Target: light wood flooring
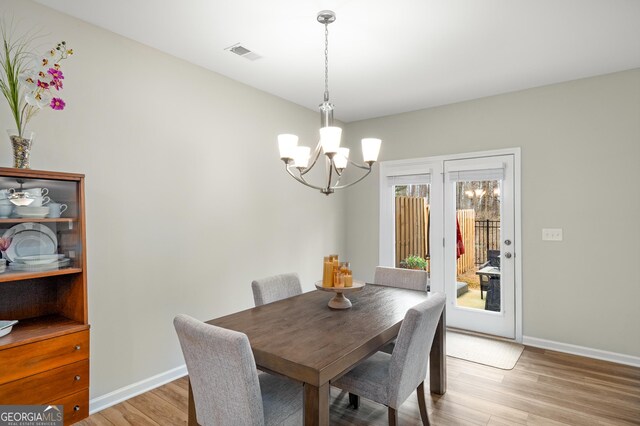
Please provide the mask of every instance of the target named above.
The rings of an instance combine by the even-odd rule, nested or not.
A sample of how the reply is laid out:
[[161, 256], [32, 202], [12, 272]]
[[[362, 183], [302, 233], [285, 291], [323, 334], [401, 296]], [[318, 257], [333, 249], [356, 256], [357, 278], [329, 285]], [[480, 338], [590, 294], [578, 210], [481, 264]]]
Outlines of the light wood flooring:
[[[640, 425], [640, 369], [551, 351], [527, 347], [513, 371], [502, 370], [448, 357], [448, 390], [444, 396], [427, 395], [428, 412], [433, 425]], [[92, 415], [78, 425], [95, 425], [119, 426], [134, 425], [185, 425], [187, 418], [187, 378], [182, 378]], [[387, 425], [387, 411], [385, 407], [362, 398], [359, 410], [348, 409], [348, 396], [336, 389], [332, 389], [331, 425]], [[400, 425], [421, 425], [417, 400], [414, 393], [399, 410]]]

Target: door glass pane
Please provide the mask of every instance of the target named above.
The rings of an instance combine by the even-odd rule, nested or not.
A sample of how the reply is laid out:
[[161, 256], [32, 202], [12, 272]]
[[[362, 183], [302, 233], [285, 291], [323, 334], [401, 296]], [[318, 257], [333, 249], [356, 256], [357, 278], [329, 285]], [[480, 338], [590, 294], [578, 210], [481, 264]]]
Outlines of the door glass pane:
[[501, 311], [500, 265], [501, 186], [499, 180], [484, 180], [482, 181], [464, 181], [456, 182], [456, 234], [457, 238], [456, 251], [456, 284], [457, 306], [497, 312]]
[[430, 184], [419, 184], [395, 185], [395, 267], [399, 268], [420, 269], [430, 271], [429, 228], [429, 218]]

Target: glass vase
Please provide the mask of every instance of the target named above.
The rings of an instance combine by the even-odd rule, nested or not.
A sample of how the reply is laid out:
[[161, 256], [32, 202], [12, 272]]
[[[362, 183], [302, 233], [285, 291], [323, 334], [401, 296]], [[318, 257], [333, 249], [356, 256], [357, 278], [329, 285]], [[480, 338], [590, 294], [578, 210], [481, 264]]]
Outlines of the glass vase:
[[21, 137], [16, 129], [9, 129], [7, 132], [12, 146], [14, 163], [13, 167], [23, 169], [30, 169], [30, 154], [33, 141], [35, 137], [35, 132], [25, 131]]

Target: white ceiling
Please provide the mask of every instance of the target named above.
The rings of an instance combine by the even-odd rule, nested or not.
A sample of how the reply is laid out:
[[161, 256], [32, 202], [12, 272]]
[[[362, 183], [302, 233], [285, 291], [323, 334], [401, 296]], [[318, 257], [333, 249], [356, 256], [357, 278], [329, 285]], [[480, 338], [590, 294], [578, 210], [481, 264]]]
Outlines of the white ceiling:
[[[323, 52], [324, 37], [322, 25], [316, 22], [316, 12], [325, 9], [335, 10], [338, 20], [329, 26], [330, 94], [336, 109], [336, 117], [346, 122], [414, 110], [590, 76], [640, 67], [640, 0], [269, 0], [39, 0], [40, 3], [314, 110], [322, 100], [324, 63]], [[238, 42], [263, 57], [255, 62], [223, 50]]]

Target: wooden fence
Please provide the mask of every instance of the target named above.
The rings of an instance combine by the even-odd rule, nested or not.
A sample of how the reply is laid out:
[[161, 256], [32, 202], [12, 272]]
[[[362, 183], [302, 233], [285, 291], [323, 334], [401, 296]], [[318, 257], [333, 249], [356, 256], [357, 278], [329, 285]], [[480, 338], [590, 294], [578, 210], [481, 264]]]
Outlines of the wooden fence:
[[[428, 238], [429, 224], [429, 206], [424, 198], [399, 196], [395, 198], [395, 205], [396, 257], [395, 261], [396, 267], [400, 266], [401, 261], [412, 255], [428, 258], [429, 254]], [[457, 273], [462, 274], [475, 267], [475, 212], [471, 209], [457, 211], [457, 217], [459, 222], [466, 253], [457, 260]]]
[[396, 263], [396, 267], [400, 267], [400, 262], [411, 255], [419, 256], [425, 258], [428, 256], [428, 232], [429, 208], [424, 197], [409, 197], [401, 196], [395, 198], [396, 226]]
[[457, 210], [457, 219], [459, 224], [463, 242], [464, 243], [465, 253], [457, 259], [457, 273], [462, 274], [474, 268], [475, 266], [475, 211], [472, 209], [467, 209], [463, 210]]

